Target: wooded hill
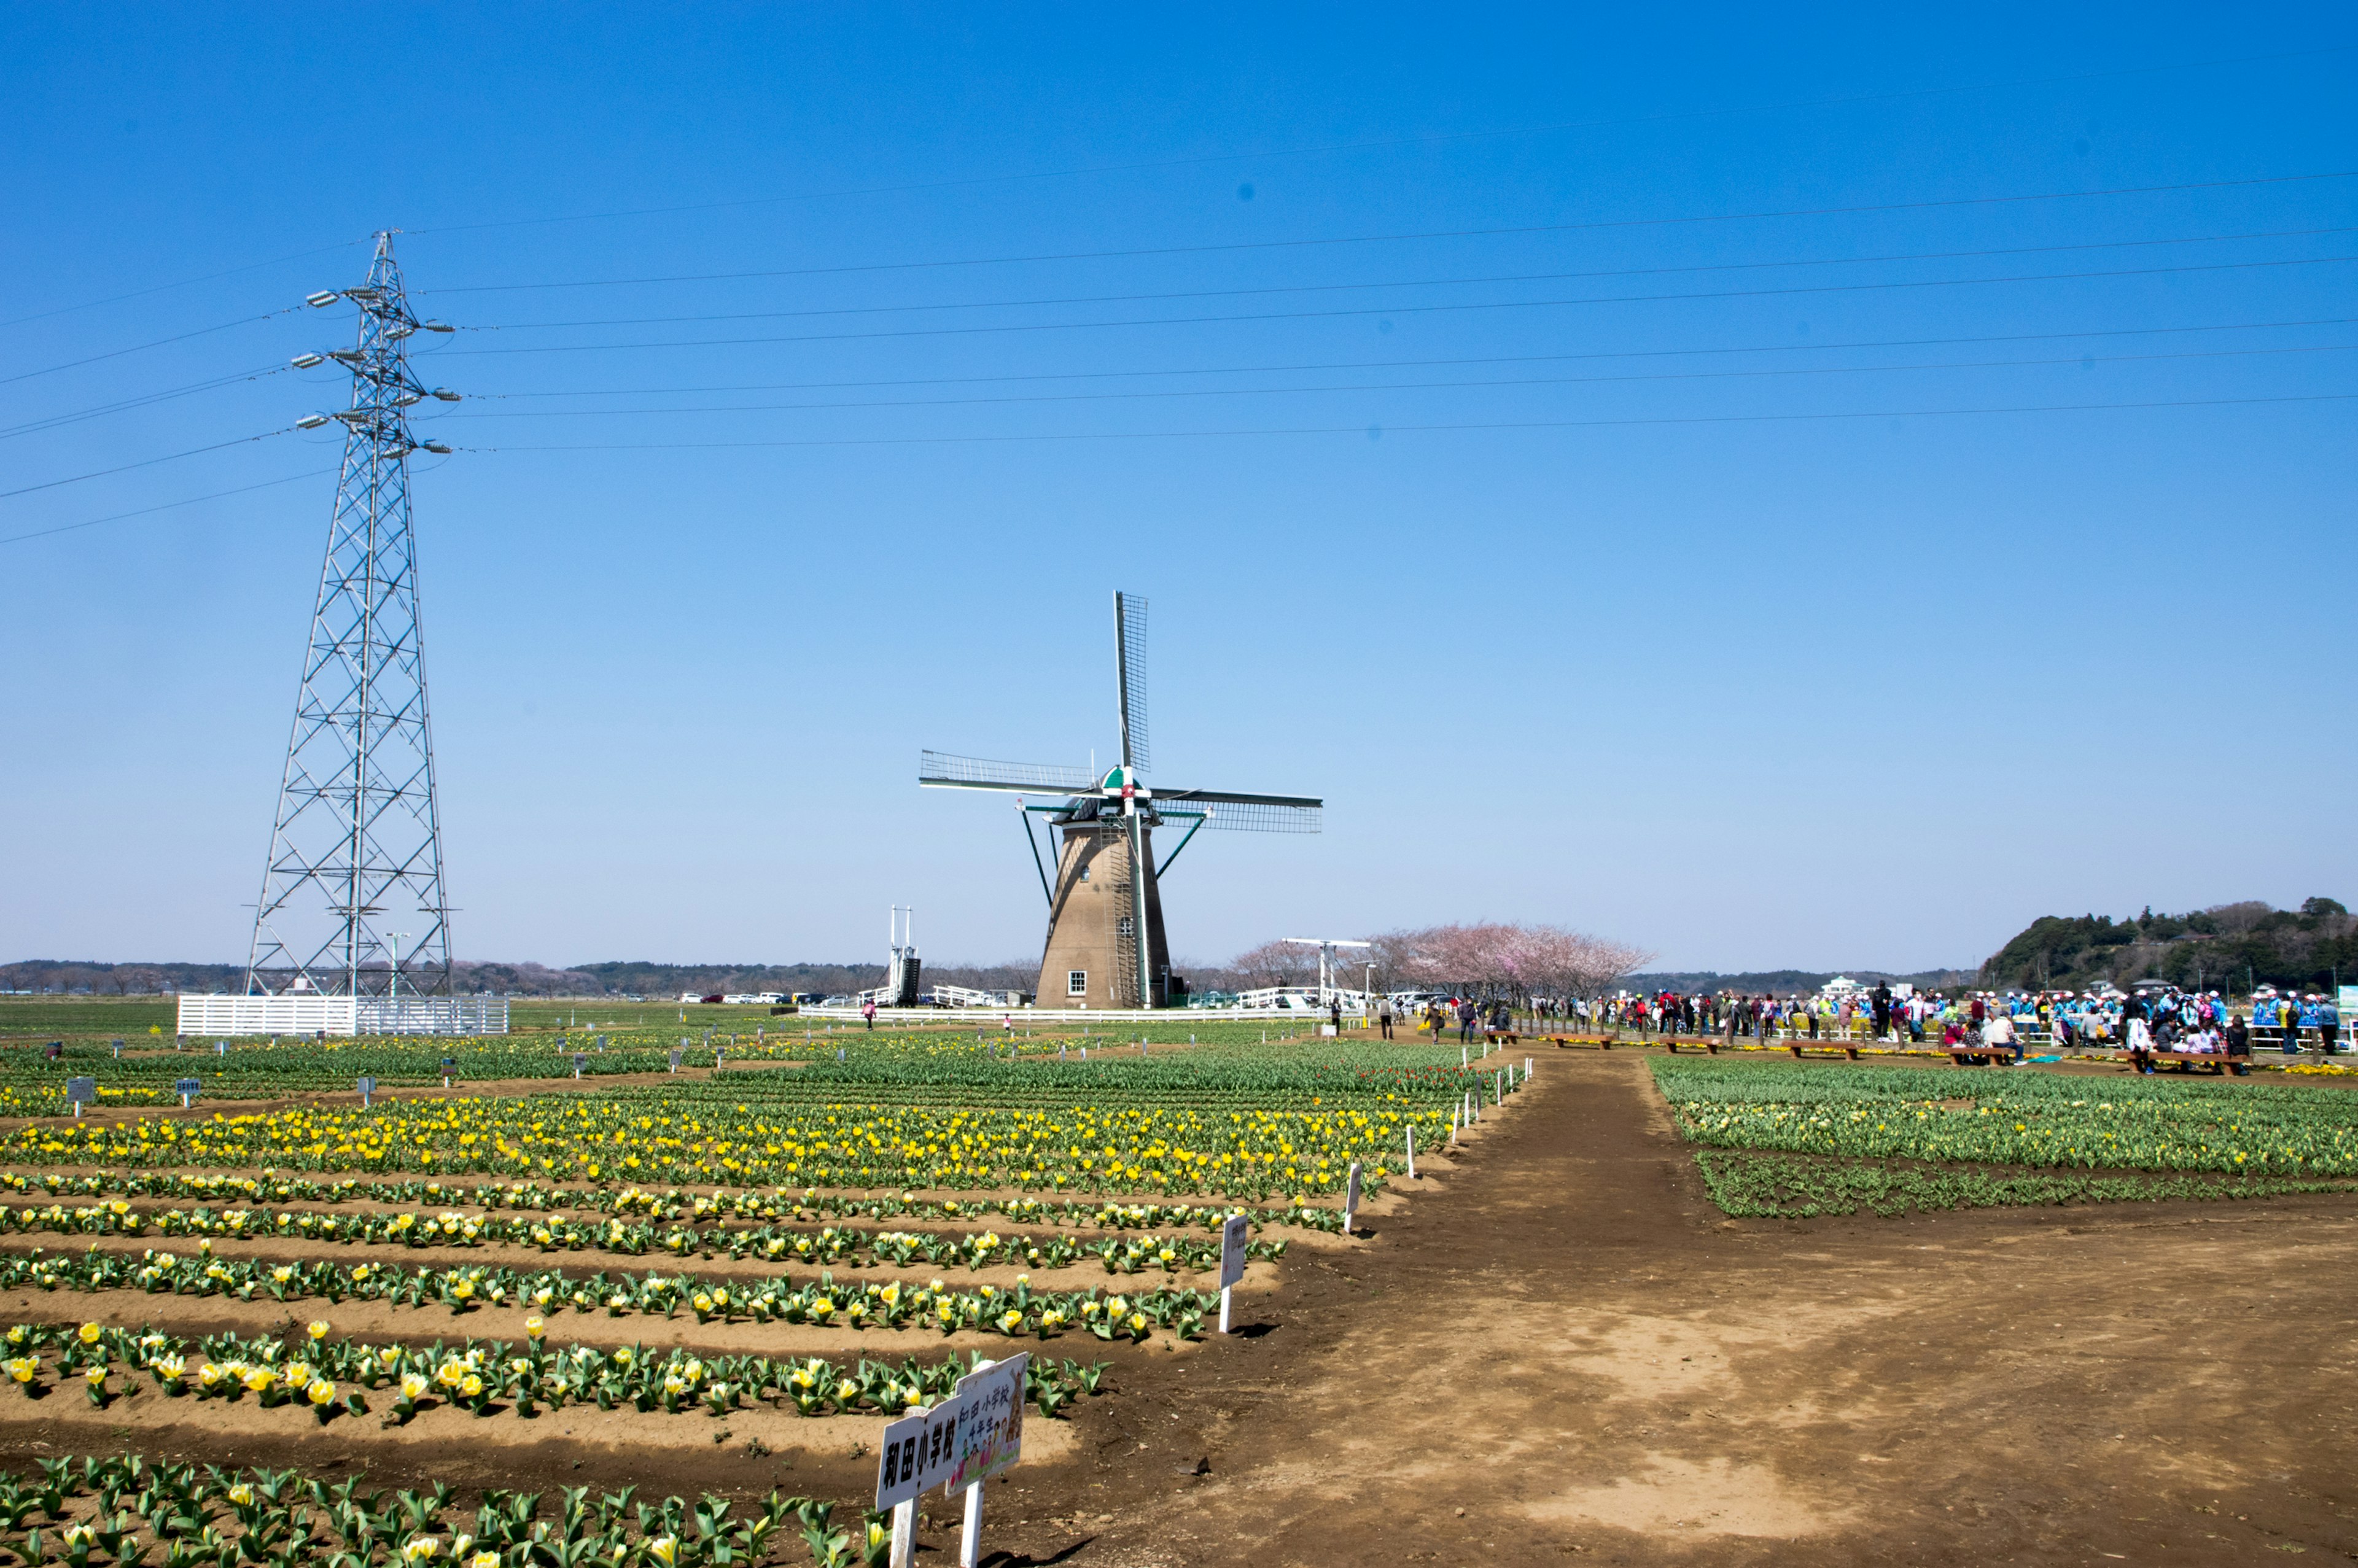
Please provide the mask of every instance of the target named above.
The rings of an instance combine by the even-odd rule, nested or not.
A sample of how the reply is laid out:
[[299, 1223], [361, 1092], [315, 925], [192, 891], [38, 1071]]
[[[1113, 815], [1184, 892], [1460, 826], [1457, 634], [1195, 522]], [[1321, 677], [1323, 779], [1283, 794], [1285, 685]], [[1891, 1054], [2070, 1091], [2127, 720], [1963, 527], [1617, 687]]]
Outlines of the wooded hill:
[[2103, 980], [2125, 988], [2141, 979], [2158, 978], [2190, 988], [2248, 989], [2257, 983], [2321, 991], [2343, 977], [2358, 982], [2358, 923], [2337, 900], [2313, 896], [2295, 911], [2277, 910], [2259, 900], [2227, 903], [2184, 914], [2157, 914], [2151, 910], [2118, 922], [2106, 915], [2041, 916], [1981, 966], [1979, 983], [1995, 988], [2086, 989]]

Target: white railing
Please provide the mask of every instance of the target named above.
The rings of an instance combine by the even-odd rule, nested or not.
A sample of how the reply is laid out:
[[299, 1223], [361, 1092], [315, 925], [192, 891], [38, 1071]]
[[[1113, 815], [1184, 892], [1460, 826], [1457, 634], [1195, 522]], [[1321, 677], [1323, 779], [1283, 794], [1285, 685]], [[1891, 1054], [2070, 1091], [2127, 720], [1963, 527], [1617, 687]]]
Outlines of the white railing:
[[324, 1034], [341, 1037], [390, 1034], [476, 1036], [508, 1033], [509, 1001], [504, 998], [191, 995], [178, 997], [177, 1033], [190, 1037]]

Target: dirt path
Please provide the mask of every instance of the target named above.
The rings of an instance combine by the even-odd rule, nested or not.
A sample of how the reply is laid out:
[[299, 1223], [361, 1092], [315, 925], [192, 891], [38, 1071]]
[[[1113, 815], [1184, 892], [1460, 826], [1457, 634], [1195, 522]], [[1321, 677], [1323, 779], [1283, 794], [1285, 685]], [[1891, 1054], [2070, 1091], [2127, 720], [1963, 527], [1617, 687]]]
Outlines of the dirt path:
[[1725, 1221], [1708, 1206], [1639, 1062], [1602, 1056], [1549, 1062], [1527, 1098], [1438, 1190], [1390, 1218], [1357, 1259], [1311, 1259], [1265, 1306], [1258, 1337], [1133, 1378], [1123, 1400], [1085, 1417], [1096, 1457], [1011, 1480], [992, 1541], [1017, 1563], [1059, 1558], [1086, 1563], [1696, 1563], [2276, 1562], [2293, 1549], [2358, 1555], [2349, 1447], [2358, 1419], [2352, 1286], [2358, 1279], [2358, 1199], [2005, 1211], [1897, 1220]]

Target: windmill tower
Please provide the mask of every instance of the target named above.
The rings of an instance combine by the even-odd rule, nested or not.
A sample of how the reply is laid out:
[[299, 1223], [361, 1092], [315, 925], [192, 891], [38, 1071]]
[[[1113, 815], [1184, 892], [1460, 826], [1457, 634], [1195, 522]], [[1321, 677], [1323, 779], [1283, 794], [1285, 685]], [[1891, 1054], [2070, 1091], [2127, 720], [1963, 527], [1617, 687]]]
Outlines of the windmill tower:
[[[1013, 794], [1048, 905], [1049, 929], [1036, 1000], [1042, 1008], [1153, 1008], [1168, 1001], [1169, 961], [1158, 881], [1198, 830], [1317, 832], [1324, 802], [1318, 797], [1239, 793], [1199, 788], [1150, 788], [1145, 670], [1147, 605], [1143, 598], [1115, 592], [1115, 665], [1120, 739], [1120, 763], [1100, 776], [1087, 769], [998, 762], [924, 752], [920, 785]], [[1032, 818], [1042, 817], [1052, 845], [1063, 834], [1053, 885], [1040, 858]], [[1157, 866], [1151, 836], [1162, 827], [1185, 829], [1178, 842]]]

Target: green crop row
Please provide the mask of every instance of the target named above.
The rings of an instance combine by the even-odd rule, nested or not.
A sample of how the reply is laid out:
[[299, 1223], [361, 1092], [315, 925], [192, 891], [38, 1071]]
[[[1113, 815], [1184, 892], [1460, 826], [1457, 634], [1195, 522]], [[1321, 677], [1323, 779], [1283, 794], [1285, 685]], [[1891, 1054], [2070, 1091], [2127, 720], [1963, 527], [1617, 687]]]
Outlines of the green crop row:
[[2127, 1202], [2242, 1199], [2353, 1190], [2358, 1184], [2350, 1180], [2147, 1173], [2101, 1174], [2019, 1169], [1895, 1165], [1866, 1160], [1704, 1150], [1696, 1157], [1712, 1200], [1725, 1213], [1736, 1217], [1790, 1217], [1853, 1214], [1864, 1207], [1883, 1216], [1976, 1207]]
[[2180, 1171], [2311, 1177], [2358, 1174], [2358, 1097], [2331, 1089], [2223, 1080], [2104, 1079], [2021, 1072], [1967, 1077], [1952, 1071], [1846, 1066], [1807, 1069], [1706, 1059], [1659, 1059], [1650, 1066], [1685, 1138], [1706, 1147], [1957, 1163], [2056, 1168]]

